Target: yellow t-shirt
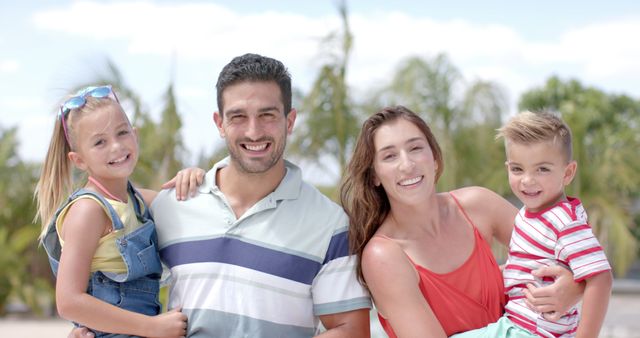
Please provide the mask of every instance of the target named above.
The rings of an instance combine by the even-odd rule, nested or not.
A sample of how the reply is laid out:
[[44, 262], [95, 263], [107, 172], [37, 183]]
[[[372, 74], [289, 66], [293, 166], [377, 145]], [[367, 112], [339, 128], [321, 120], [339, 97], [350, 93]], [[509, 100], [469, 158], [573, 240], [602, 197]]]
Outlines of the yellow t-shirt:
[[[100, 271], [118, 273], [118, 274], [127, 272], [126, 266], [121, 256], [116, 243], [116, 239], [135, 230], [141, 225], [136, 216], [134, 207], [131, 197], [126, 203], [106, 198], [107, 202], [111, 205], [119, 216], [124, 226], [123, 230], [117, 231], [113, 231], [104, 236], [99, 239], [98, 246], [91, 263], [91, 272]], [[56, 221], [56, 227], [61, 246], [64, 247], [64, 242], [60, 236], [65, 217], [71, 205], [80, 199], [84, 198], [88, 198], [93, 200], [100, 204], [109, 217], [111, 218], [107, 208], [98, 199], [91, 195], [82, 195], [67, 205], [60, 213]]]

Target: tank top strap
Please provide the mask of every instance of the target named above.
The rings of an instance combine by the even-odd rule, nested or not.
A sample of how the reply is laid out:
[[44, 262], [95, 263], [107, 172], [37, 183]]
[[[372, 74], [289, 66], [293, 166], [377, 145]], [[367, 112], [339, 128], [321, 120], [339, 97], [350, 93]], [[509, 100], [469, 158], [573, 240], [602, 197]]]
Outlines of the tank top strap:
[[420, 279], [420, 275], [417, 267], [421, 265], [416, 264], [400, 245], [397, 243], [391, 238], [385, 235], [381, 234], [376, 234], [375, 237], [379, 237], [392, 242], [394, 245], [398, 246], [401, 251], [402, 251], [404, 255], [408, 260], [411, 264], [415, 272], [418, 279], [419, 281]]
[[469, 224], [473, 227], [474, 231], [477, 231], [477, 228], [474, 223], [468, 215], [457, 198], [453, 193], [454, 192], [449, 192], [449, 194], [452, 198], [456, 204], [458, 208], [461, 212]]

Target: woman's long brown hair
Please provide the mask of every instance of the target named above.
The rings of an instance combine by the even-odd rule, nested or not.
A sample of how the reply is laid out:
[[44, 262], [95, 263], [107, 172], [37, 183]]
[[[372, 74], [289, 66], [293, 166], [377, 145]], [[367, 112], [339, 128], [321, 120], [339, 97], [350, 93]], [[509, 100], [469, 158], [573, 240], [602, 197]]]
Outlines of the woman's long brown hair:
[[436, 183], [442, 172], [444, 167], [441, 150], [431, 130], [422, 118], [404, 106], [393, 106], [384, 108], [371, 116], [364, 122], [356, 143], [353, 155], [347, 167], [340, 189], [340, 197], [342, 206], [349, 217], [349, 242], [351, 253], [357, 255], [357, 273], [359, 281], [366, 286], [362, 270], [362, 253], [367, 244], [376, 232], [390, 211], [390, 204], [386, 193], [383, 187], [374, 185], [375, 173], [373, 167], [375, 156], [375, 148], [374, 139], [376, 131], [382, 126], [402, 118], [414, 124], [424, 133], [433, 154], [434, 160], [437, 164], [437, 169], [435, 177]]

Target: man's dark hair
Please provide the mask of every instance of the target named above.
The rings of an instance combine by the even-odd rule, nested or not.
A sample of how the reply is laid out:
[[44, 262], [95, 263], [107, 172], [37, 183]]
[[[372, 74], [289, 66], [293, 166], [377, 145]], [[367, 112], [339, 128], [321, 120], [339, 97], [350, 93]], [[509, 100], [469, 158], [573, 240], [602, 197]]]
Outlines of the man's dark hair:
[[247, 81], [266, 82], [272, 81], [276, 82], [280, 89], [282, 102], [284, 107], [284, 114], [287, 115], [291, 109], [292, 103], [291, 76], [283, 63], [275, 59], [255, 54], [248, 53], [241, 56], [236, 57], [221, 70], [216, 86], [218, 110], [222, 117], [223, 111], [223, 102], [222, 95], [225, 89], [230, 86], [239, 83]]

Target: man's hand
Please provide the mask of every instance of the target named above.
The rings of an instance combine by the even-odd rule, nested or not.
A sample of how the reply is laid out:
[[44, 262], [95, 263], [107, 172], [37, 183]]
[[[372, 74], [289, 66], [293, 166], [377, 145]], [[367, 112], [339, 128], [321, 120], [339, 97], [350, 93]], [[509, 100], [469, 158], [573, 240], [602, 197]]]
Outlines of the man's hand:
[[553, 284], [542, 287], [537, 287], [529, 283], [524, 291], [528, 306], [535, 311], [542, 313], [545, 319], [553, 321], [557, 320], [579, 302], [584, 292], [584, 283], [576, 283], [573, 279], [573, 274], [568, 270], [559, 266], [548, 266], [532, 271], [533, 275], [538, 278], [551, 277], [555, 280]]

